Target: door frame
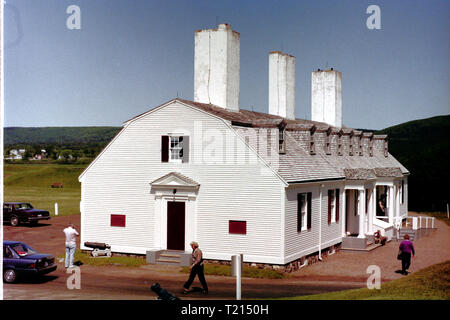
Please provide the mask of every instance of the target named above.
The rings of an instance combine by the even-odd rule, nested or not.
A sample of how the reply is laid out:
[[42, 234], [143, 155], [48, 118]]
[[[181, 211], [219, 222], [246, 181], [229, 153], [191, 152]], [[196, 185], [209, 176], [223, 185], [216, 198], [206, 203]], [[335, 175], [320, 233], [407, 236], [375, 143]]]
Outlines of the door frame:
[[197, 214], [196, 195], [194, 194], [178, 192], [175, 196], [170, 189], [170, 193], [162, 194], [155, 194], [155, 205], [154, 226], [153, 230], [154, 234], [154, 247], [158, 249], [167, 250], [167, 203], [172, 201], [181, 202], [181, 201], [185, 202], [185, 250], [189, 249], [189, 243], [194, 240], [194, 241], [198, 241], [197, 228]]
[[[185, 251], [186, 247], [185, 245], [186, 243], [186, 201], [169, 201], [168, 199], [167, 204], [167, 210], [166, 217], [167, 221], [166, 223], [167, 227], [166, 238], [166, 248], [169, 250], [180, 250]], [[168, 211], [169, 207], [169, 203], [183, 203], [184, 205], [183, 218], [184, 218], [183, 225], [184, 223], [183, 230], [184, 235], [183, 248], [181, 249], [170, 249], [168, 248], [169, 238], [169, 227], [168, 229], [169, 221], [169, 215]]]

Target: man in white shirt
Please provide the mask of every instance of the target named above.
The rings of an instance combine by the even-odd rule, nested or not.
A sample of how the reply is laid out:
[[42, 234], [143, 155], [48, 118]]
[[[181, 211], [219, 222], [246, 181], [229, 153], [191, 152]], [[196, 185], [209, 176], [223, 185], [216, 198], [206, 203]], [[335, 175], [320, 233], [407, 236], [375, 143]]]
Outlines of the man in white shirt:
[[68, 227], [63, 230], [65, 234], [66, 238], [65, 245], [66, 250], [65, 259], [65, 268], [72, 268], [73, 264], [74, 256], [76, 248], [76, 236], [79, 236], [79, 234], [75, 229], [73, 224], [69, 223]]

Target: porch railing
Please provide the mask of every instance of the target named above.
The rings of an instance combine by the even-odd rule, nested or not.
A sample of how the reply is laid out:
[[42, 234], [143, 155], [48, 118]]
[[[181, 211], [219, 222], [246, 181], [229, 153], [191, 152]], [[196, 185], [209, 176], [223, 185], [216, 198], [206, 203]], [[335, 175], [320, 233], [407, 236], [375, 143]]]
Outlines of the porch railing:
[[394, 217], [394, 224], [398, 230], [402, 225], [402, 221], [405, 220], [405, 228], [408, 228], [410, 225], [413, 230], [422, 229], [434, 228], [435, 222], [435, 217], [421, 216], [404, 216], [400, 217]]

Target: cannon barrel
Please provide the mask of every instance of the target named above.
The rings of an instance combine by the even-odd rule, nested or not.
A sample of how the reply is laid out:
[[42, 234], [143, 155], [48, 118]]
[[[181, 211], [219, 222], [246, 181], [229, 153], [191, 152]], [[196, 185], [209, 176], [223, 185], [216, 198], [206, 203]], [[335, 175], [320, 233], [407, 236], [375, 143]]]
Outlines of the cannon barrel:
[[105, 243], [93, 242], [86, 242], [83, 244], [87, 247], [91, 247], [89, 248], [104, 250], [108, 248], [110, 248], [110, 246]]

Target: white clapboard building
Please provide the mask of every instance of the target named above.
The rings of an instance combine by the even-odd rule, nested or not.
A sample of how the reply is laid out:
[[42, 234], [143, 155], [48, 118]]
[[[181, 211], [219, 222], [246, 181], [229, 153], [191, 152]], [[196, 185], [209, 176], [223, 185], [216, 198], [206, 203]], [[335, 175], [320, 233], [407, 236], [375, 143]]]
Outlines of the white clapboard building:
[[320, 255], [336, 247], [366, 248], [377, 229], [389, 238], [394, 236], [395, 225], [407, 216], [407, 170], [388, 151], [387, 136], [353, 130], [342, 125], [342, 75], [334, 69], [312, 71], [312, 120], [295, 119], [295, 57], [278, 51], [269, 53], [269, 114], [239, 108], [240, 35], [227, 24], [220, 24], [217, 29], [195, 31], [195, 58], [194, 101], [175, 99], [154, 108], [125, 122], [122, 129], [80, 176], [81, 187], [81, 249], [88, 249], [83, 242], [103, 242], [111, 245], [113, 252], [149, 255], [167, 250], [190, 251], [189, 242], [198, 241], [206, 259], [230, 260], [231, 255], [243, 253], [245, 262], [285, 265], [313, 254]]

